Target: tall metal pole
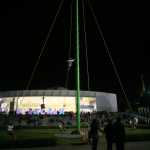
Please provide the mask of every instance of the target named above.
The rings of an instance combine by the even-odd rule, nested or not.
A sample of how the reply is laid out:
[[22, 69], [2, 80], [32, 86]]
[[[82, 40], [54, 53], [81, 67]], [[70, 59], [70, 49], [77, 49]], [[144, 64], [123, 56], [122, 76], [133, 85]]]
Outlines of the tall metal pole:
[[76, 107], [77, 123], [77, 128], [80, 133], [80, 71], [79, 62], [80, 64], [79, 59], [79, 7], [78, 0], [76, 0]]

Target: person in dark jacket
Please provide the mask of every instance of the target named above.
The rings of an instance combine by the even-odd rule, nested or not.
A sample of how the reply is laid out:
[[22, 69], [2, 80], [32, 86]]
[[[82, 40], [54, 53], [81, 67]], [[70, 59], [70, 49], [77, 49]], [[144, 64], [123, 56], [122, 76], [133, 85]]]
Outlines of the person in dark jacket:
[[113, 126], [114, 132], [114, 137], [116, 145], [116, 149], [119, 150], [124, 150], [125, 135], [125, 128], [122, 122], [121, 123], [121, 119], [119, 116], [116, 120], [116, 121]]
[[90, 143], [92, 146], [92, 150], [97, 150], [98, 141], [99, 137], [100, 125], [98, 120], [97, 119], [93, 119], [91, 125], [90, 124], [89, 138]]
[[107, 125], [104, 127], [104, 131], [107, 144], [107, 150], [112, 150], [112, 145], [114, 133], [113, 134], [113, 129], [112, 120], [108, 119], [107, 121]]

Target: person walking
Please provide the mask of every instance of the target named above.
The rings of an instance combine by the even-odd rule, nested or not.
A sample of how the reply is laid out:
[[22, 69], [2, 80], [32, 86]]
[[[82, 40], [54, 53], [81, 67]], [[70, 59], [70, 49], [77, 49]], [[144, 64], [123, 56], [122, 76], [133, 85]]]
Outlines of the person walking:
[[125, 129], [124, 125], [121, 121], [121, 118], [119, 117], [117, 117], [116, 121], [113, 126], [114, 132], [114, 138], [116, 146], [116, 149], [119, 150], [124, 150], [125, 135]]
[[99, 137], [100, 127], [99, 121], [95, 118], [92, 120], [91, 126], [90, 124], [89, 137], [89, 141], [92, 146], [92, 150], [97, 150], [98, 141]]
[[108, 118], [106, 126], [104, 127], [104, 131], [107, 145], [107, 150], [112, 150], [113, 136], [114, 136], [113, 129], [112, 121], [113, 120], [109, 119]]

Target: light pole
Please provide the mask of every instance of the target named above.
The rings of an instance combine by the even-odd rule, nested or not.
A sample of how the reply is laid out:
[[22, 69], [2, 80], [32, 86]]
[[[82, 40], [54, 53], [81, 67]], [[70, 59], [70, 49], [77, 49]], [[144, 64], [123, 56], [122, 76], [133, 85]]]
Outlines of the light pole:
[[76, 0], [76, 108], [77, 124], [77, 128], [80, 133], [80, 70], [79, 63], [80, 65], [79, 56], [79, 7], [78, 0]]

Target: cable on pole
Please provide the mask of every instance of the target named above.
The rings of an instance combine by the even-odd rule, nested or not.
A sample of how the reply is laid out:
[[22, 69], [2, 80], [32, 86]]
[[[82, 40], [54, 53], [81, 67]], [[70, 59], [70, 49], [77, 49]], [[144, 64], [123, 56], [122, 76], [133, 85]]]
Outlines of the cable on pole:
[[85, 10], [84, 1], [82, 0], [82, 4], [83, 10], [82, 8], [83, 12], [82, 11], [83, 15], [83, 22], [84, 36], [84, 40], [85, 50], [86, 62], [86, 66], [87, 80], [88, 92], [90, 89], [90, 80], [89, 69], [88, 56], [88, 52], [87, 39], [86, 26]]
[[[33, 79], [35, 73], [39, 64], [41, 57], [44, 51], [46, 46], [51, 33], [52, 33], [52, 31], [56, 22], [58, 16], [63, 5], [64, 1], [65, 0], [62, 0], [59, 5], [55, 16], [49, 29], [44, 42], [39, 55], [35, 64], [31, 73], [31, 75], [29, 79], [25, 88], [25, 90], [28, 90], [30, 86]], [[24, 94], [25, 94], [23, 89], [22, 101], [23, 100]], [[19, 97], [16, 98], [18, 104], [18, 101]]]
[[52, 31], [56, 22], [58, 15], [59, 14], [63, 4], [64, 0], [61, 1], [56, 14], [52, 23], [49, 29], [44, 42], [39, 55], [35, 64], [33, 68], [33, 70], [30, 77], [26, 87], [26, 90], [29, 88], [32, 81], [35, 73], [40, 61], [42, 55], [44, 51], [46, 46], [51, 33], [52, 33]]
[[129, 110], [132, 110], [131, 104], [130, 104], [127, 96], [122, 83], [118, 72], [112, 57], [109, 49], [105, 39], [101, 28], [98, 22], [98, 20], [95, 14], [92, 6], [90, 2], [90, 0], [88, 0], [89, 7], [94, 18], [94, 20], [97, 26], [97, 28], [102, 39], [104, 44], [104, 46], [106, 50], [106, 52], [107, 52], [113, 67], [115, 73], [119, 83], [122, 91], [125, 97], [126, 102], [128, 106]]

